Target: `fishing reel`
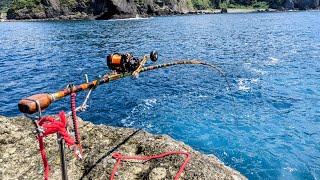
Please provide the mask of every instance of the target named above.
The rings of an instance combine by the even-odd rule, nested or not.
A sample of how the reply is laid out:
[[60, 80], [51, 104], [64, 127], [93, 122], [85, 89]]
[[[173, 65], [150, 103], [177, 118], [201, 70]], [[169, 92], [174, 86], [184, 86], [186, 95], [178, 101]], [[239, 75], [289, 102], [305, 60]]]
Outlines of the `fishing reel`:
[[157, 51], [153, 51], [150, 53], [150, 57], [151, 61], [156, 62], [158, 59], [158, 52]]
[[120, 73], [131, 72], [135, 70], [139, 67], [141, 60], [140, 60], [137, 58], [135, 58], [130, 54], [129, 53], [125, 54], [114, 53], [108, 55], [106, 61], [107, 65], [110, 70], [115, 71], [118, 73]]
[[[133, 57], [133, 55], [128, 53], [122, 54], [118, 53], [108, 54], [106, 61], [108, 68], [112, 71], [114, 71], [118, 73], [129, 73], [134, 71], [138, 69], [140, 65], [143, 65], [142, 60], [143, 62], [143, 60], [136, 57]], [[158, 55], [157, 51], [152, 51], [150, 54], [150, 58], [153, 62], [157, 61], [158, 57]]]

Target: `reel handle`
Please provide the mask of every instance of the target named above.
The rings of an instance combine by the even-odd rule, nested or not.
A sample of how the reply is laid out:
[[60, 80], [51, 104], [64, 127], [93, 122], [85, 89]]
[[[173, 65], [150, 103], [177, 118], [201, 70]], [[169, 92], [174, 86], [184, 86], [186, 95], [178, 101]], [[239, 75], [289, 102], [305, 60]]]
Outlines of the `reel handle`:
[[37, 94], [21, 100], [20, 101], [18, 104], [19, 111], [23, 113], [29, 114], [33, 114], [37, 112], [38, 112], [37, 105], [36, 101], [37, 103], [38, 101], [41, 110], [43, 110], [50, 106], [51, 104], [54, 100], [52, 96], [53, 95], [47, 94]]
[[158, 52], [156, 51], [151, 51], [150, 56], [151, 61], [156, 62], [158, 59]]

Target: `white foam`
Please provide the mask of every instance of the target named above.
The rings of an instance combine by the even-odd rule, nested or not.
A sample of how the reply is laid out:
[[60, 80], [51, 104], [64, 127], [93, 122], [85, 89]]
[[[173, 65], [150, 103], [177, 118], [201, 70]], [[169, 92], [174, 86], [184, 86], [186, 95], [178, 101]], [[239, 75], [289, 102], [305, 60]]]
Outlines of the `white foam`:
[[152, 18], [153, 17], [140, 17], [139, 15], [135, 15], [137, 16], [133, 18], [117, 19], [111, 19], [107, 21], [131, 21], [134, 20], [132, 21], [139, 20], [148, 20]]
[[[135, 125], [135, 121], [140, 115], [149, 110], [157, 104], [157, 99], [153, 98], [151, 99], [144, 99], [141, 103], [134, 107], [132, 109], [129, 115], [119, 121], [126, 127], [131, 127]], [[144, 126], [148, 128], [150, 128], [153, 126], [150, 124], [146, 124], [142, 126]]]
[[244, 91], [247, 92], [251, 89], [249, 85], [251, 83], [247, 82], [250, 80], [246, 78], [240, 78], [238, 81], [238, 88], [240, 91]]
[[282, 169], [287, 170], [290, 172], [297, 171], [297, 169], [295, 168], [290, 167], [286, 167]]
[[153, 106], [157, 103], [157, 99], [145, 99], [144, 102], [146, 106], [151, 107], [155, 107]]
[[274, 57], [269, 57], [267, 63], [266, 61], [266, 65], [274, 65], [279, 63], [279, 59]]
[[259, 78], [239, 78], [237, 81], [238, 86], [238, 90], [242, 91], [247, 92], [251, 89], [252, 85], [258, 85], [259, 83]]

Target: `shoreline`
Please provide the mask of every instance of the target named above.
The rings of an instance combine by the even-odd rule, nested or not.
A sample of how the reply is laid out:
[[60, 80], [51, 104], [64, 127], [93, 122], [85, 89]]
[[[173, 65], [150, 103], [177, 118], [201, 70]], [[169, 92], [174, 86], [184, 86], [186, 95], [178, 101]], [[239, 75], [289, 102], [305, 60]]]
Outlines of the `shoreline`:
[[[172, 14], [155, 16], [145, 15], [139, 15], [143, 18], [159, 17], [166, 16], [178, 16], [204, 14], [238, 14], [253, 13], [257, 13], [278, 12], [289, 12], [289, 10], [280, 10], [282, 11], [275, 9], [236, 9], [230, 8], [229, 10], [228, 8], [226, 13], [222, 12], [221, 13], [221, 9], [203, 10], [192, 11], [190, 12], [179, 14]], [[38, 19], [18, 19], [20, 20], [14, 19], [7, 19], [2, 17], [0, 18], [0, 22], [32, 22], [51, 21], [81, 21], [86, 20], [90, 21], [95, 20], [99, 21], [93, 16], [88, 16], [85, 18], [74, 18], [74, 14], [69, 16], [62, 16], [54, 18]], [[122, 19], [131, 19], [136, 17], [132, 17], [130, 18], [119, 18]], [[294, 10], [294, 12], [299, 12], [302, 10]], [[104, 19], [107, 20], [116, 20], [114, 19]], [[310, 10], [305, 10], [308, 11], [312, 11]]]
[[[102, 19], [105, 20], [117, 20], [136, 19], [146, 19], [155, 17], [176, 16], [200, 15], [207, 14], [237, 14], [258, 13], [265, 13], [286, 12], [297, 12], [316, 11], [320, 11], [320, 9], [297, 10], [288, 10], [268, 9], [237, 9], [229, 8], [226, 13], [221, 12], [221, 9], [205, 10], [201, 10], [193, 11], [185, 13], [176, 14], [158, 15], [154, 16], [148, 15], [139, 15], [142, 17], [135, 18], [137, 17], [120, 18]], [[14, 19], [8, 19], [1, 17], [0, 18], [0, 23], [3, 22], [32, 22], [53, 21], [100, 21], [96, 19], [95, 20], [95, 16], [88, 16], [85, 18], [74, 18], [74, 14], [69, 16], [62, 16], [54, 18], [38, 19], [18, 19], [20, 20]], [[4, 14], [6, 13], [1, 13]]]

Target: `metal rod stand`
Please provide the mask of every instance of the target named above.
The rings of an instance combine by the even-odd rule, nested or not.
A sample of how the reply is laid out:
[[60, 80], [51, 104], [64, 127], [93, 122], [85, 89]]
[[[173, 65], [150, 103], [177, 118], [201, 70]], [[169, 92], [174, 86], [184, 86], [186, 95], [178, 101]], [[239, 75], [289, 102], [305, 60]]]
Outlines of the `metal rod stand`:
[[[67, 167], [66, 160], [65, 145], [65, 141], [58, 132], [57, 134], [57, 139], [59, 146], [60, 156], [60, 160], [61, 170], [62, 180], [68, 180]], [[37, 133], [41, 135], [42, 135], [42, 130], [43, 129], [39, 128], [38, 122], [42, 119], [42, 112], [40, 106], [40, 104], [38, 100], [30, 99], [25, 99], [36, 103], [36, 107], [38, 112], [38, 117], [33, 117], [27, 114], [24, 114], [24, 115], [32, 120], [36, 128]], [[90, 96], [90, 95], [91, 94], [87, 95]]]
[[61, 170], [62, 180], [68, 180], [67, 169], [66, 159], [65, 152], [65, 140], [63, 139], [59, 133], [57, 133], [57, 137], [59, 146], [60, 154], [60, 160]]

